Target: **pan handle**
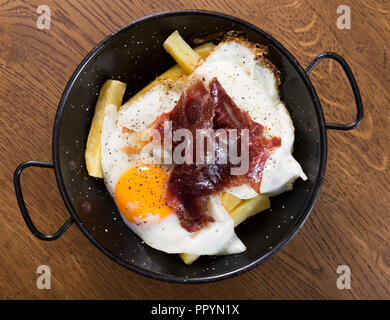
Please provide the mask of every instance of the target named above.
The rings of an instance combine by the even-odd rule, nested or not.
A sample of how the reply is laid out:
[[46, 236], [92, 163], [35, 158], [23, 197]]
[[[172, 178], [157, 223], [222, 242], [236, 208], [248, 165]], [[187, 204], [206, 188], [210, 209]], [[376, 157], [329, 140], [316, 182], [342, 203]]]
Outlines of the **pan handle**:
[[20, 164], [16, 169], [14, 173], [14, 184], [16, 196], [19, 206], [20, 210], [25, 221], [28, 227], [34, 236], [42, 240], [49, 241], [56, 240], [70, 227], [73, 222], [73, 217], [69, 218], [58, 231], [53, 234], [43, 234], [35, 227], [27, 210], [24, 200], [21, 187], [20, 178], [22, 171], [28, 167], [33, 167], [54, 168], [53, 164], [48, 162], [36, 161], [27, 161]]
[[361, 122], [363, 118], [363, 108], [362, 101], [359, 89], [356, 81], [350, 68], [347, 63], [342, 57], [335, 53], [331, 52], [325, 52], [318, 55], [308, 66], [305, 71], [307, 75], [313, 70], [320, 61], [327, 58], [332, 59], [336, 61], [340, 64], [344, 71], [350, 83], [354, 96], [356, 104], [357, 114], [356, 118], [354, 122], [348, 124], [344, 124], [326, 123], [326, 129], [346, 130], [350, 130], [356, 128]]

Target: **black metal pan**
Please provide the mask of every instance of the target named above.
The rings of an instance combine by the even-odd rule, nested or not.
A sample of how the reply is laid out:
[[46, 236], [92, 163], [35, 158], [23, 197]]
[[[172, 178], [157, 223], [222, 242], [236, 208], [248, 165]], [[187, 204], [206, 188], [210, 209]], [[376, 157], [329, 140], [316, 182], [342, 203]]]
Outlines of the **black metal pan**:
[[[322, 53], [304, 70], [291, 54], [278, 42], [260, 29], [246, 22], [224, 14], [197, 10], [183, 10], [156, 14], [133, 22], [112, 34], [95, 47], [79, 65], [66, 86], [58, 107], [53, 134], [53, 162], [28, 161], [21, 164], [15, 171], [14, 180], [17, 199], [23, 216], [31, 232], [41, 240], [56, 240], [75, 222], [92, 243], [108, 256], [120, 264], [136, 272], [157, 279], [176, 282], [205, 282], [223, 279], [240, 274], [262, 263], [279, 251], [294, 237], [310, 214], [318, 196], [325, 172], [327, 152], [326, 129], [349, 130], [354, 128], [362, 121], [363, 111], [361, 99], [356, 81], [345, 60], [335, 53]], [[266, 45], [269, 49], [268, 57], [281, 72], [281, 95], [291, 114], [296, 131], [294, 157], [299, 161], [309, 178], [306, 182], [296, 181], [293, 190], [271, 199], [272, 209], [256, 216], [237, 228], [237, 233], [249, 250], [237, 255], [214, 257], [202, 257], [191, 266], [186, 266], [177, 255], [169, 255], [151, 248], [144, 244], [123, 222], [113, 201], [106, 191], [103, 181], [88, 176], [84, 159], [85, 146], [97, 97], [97, 93], [104, 81], [111, 77], [128, 83], [125, 100], [175, 63], [164, 50], [161, 44], [176, 28], [187, 41], [219, 31], [244, 30], [244, 36], [251, 41]], [[20, 181], [21, 171], [30, 166], [54, 168], [59, 190], [71, 216], [58, 231], [49, 235], [41, 233], [34, 225], [24, 203]], [[329, 124], [325, 122], [319, 99], [308, 75], [322, 59], [332, 59], [338, 62], [344, 70], [351, 85], [356, 102], [357, 113], [356, 120], [350, 124]]]

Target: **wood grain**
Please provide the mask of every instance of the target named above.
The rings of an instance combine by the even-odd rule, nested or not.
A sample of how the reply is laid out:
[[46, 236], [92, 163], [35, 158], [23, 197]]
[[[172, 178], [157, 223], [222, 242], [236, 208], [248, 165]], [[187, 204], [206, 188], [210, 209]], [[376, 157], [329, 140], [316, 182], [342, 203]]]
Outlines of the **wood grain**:
[[[390, 3], [386, 0], [344, 0], [319, 0], [314, 2], [307, 0], [247, 0], [113, 1], [12, 1], [0, 0], [0, 7], [0, 184], [1, 213], [0, 218], [0, 298], [15, 299], [123, 299], [181, 298], [210, 299], [292, 299], [390, 299], [390, 205], [389, 170], [390, 71], [388, 62], [390, 37]], [[200, 8], [228, 13], [253, 23], [272, 35], [293, 53], [301, 65], [306, 66], [318, 53], [328, 50], [335, 51], [347, 59], [359, 83], [365, 107], [365, 118], [359, 129], [349, 132], [328, 132], [329, 149], [326, 178], [318, 201], [308, 221], [300, 232], [280, 254], [261, 266], [239, 277], [211, 284], [193, 285], [181, 285], [158, 282], [138, 275], [119, 266], [101, 253], [73, 225], [60, 240], [49, 243], [40, 241], [31, 235], [24, 223], [18, 209], [12, 183], [13, 170], [21, 162], [28, 159], [50, 160], [52, 128], [58, 101], [68, 79], [83, 57], [101, 40], [119, 27], [133, 20], [156, 12], [183, 8]], [[53, 232], [68, 216], [58, 191], [53, 172], [48, 169], [32, 169], [23, 174], [22, 181], [31, 215], [39, 228], [46, 232]], [[346, 122], [352, 120], [355, 112], [352, 94], [345, 77], [335, 62], [325, 61], [311, 75], [329, 122]], [[35, 283], [37, 278], [36, 269], [41, 264], [50, 265], [52, 273], [52, 290], [38, 290]], [[336, 28], [337, 8], [342, 3], [352, 8], [352, 30], [340, 30]], [[343, 264], [350, 266], [352, 273], [351, 290], [339, 290], [336, 286], [336, 267]], [[51, 30], [40, 30], [36, 27], [37, 5], [47, 4], [52, 12]]]

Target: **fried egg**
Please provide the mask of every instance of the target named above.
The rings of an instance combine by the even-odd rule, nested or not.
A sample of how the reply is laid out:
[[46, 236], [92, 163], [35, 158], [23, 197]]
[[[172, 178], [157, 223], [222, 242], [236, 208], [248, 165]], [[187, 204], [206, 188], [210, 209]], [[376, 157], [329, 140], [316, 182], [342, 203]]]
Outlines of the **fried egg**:
[[[172, 166], [162, 165], [147, 154], [135, 150], [131, 153], [123, 151], [163, 113], [171, 111], [178, 102], [183, 89], [195, 81], [202, 80], [207, 88], [211, 78], [216, 77], [222, 86], [238, 107], [248, 112], [252, 119], [264, 126], [266, 137], [277, 136], [281, 137], [281, 146], [274, 150], [266, 162], [260, 187], [260, 192], [275, 195], [291, 188], [291, 183], [298, 177], [307, 179], [299, 164], [292, 156], [292, 150], [294, 139], [294, 128], [288, 111], [280, 100], [276, 76], [272, 67], [263, 60], [257, 58], [255, 50], [252, 46], [242, 41], [228, 40], [219, 44], [195, 70], [189, 77], [182, 76], [174, 80], [161, 80], [147, 92], [121, 107], [118, 111], [114, 105], [106, 105], [102, 136], [102, 144], [101, 157], [105, 183], [119, 210], [126, 224], [151, 247], [169, 253], [186, 253], [200, 255], [229, 254], [242, 252], [247, 249], [235, 233], [233, 220], [221, 203], [220, 195], [210, 196], [206, 213], [215, 220], [197, 232], [189, 232], [182, 228], [175, 212], [165, 204], [164, 195]], [[224, 190], [242, 199], [249, 199], [258, 195], [248, 184]]]
[[[128, 129], [140, 128], [150, 122], [126, 121], [129, 114], [123, 110], [117, 112], [115, 105], [108, 105], [105, 110], [106, 115], [104, 120], [102, 134], [102, 165], [106, 187], [114, 199], [123, 219], [129, 228], [135, 232], [145, 243], [154, 248], [169, 253], [187, 253], [200, 255], [230, 254], [244, 252], [247, 248], [236, 235], [234, 231], [234, 222], [222, 204], [219, 196], [210, 197], [207, 208], [207, 214], [215, 220], [197, 232], [189, 232], [180, 226], [180, 222], [174, 210], [165, 204], [164, 197], [166, 186], [169, 178], [170, 168], [154, 162], [152, 158], [139, 154], [129, 155], [121, 150], [128, 145], [128, 140], [131, 134], [123, 132], [121, 124], [126, 123]], [[165, 88], [166, 83], [156, 86], [155, 91]], [[129, 113], [133, 113], [137, 106], [128, 109]], [[155, 92], [145, 93], [146, 100], [149, 94], [153, 96]], [[173, 93], [171, 99], [177, 99]]]

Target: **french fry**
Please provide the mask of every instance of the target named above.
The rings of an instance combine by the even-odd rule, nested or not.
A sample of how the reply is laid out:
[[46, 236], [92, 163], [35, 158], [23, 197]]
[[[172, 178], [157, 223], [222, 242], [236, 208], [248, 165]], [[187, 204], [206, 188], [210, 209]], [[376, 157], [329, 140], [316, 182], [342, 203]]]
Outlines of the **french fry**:
[[194, 48], [194, 50], [201, 58], [205, 59], [210, 52], [217, 46], [210, 42], [208, 42]]
[[222, 204], [227, 211], [230, 212], [241, 202], [241, 199], [229, 193], [225, 192], [223, 192], [223, 194], [221, 196], [221, 200]]
[[270, 201], [268, 195], [262, 194], [250, 199], [241, 201], [240, 204], [235, 207], [230, 213], [234, 221], [235, 227], [244, 221], [248, 218], [260, 212], [270, 208]]
[[[181, 65], [176, 64], [165, 72], [163, 73], [145, 87], [136, 94], [129, 99], [124, 105], [130, 104], [130, 103], [138, 98], [144, 94], [156, 85], [163, 79], [175, 79], [180, 76], [185, 74], [184, 70], [179, 66]], [[209, 42], [195, 48], [193, 50], [203, 58], [207, 56], [215, 47], [214, 43]]]
[[190, 265], [200, 257], [199, 255], [191, 254], [182, 253], [181, 252], [180, 257], [183, 261], [185, 264]]
[[104, 110], [106, 105], [113, 104], [118, 108], [120, 107], [126, 87], [125, 83], [115, 80], [107, 80], [102, 87], [99, 94], [95, 109], [95, 111], [90, 130], [88, 137], [85, 154], [86, 165], [89, 175], [98, 178], [103, 178], [103, 172], [101, 162], [101, 134], [105, 112]]
[[[242, 200], [231, 212], [229, 212], [233, 219], [235, 228], [237, 226], [248, 218], [260, 212], [270, 208], [270, 203], [269, 198], [266, 194], [262, 194], [250, 199], [246, 200]], [[185, 264], [189, 265], [191, 264], [200, 257], [198, 255], [183, 253], [179, 255]]]
[[174, 31], [165, 41], [163, 44], [164, 49], [169, 53], [182, 68], [186, 74], [191, 74], [194, 69], [201, 63], [204, 61], [184, 40], [177, 31]]

